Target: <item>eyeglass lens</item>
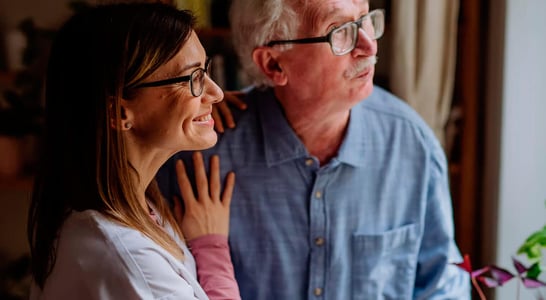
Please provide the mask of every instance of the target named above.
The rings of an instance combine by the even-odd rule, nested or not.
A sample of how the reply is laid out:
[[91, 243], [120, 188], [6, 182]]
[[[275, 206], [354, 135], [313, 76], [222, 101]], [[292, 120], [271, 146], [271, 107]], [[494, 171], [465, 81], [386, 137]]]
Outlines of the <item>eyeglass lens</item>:
[[201, 68], [197, 69], [191, 73], [191, 92], [193, 96], [197, 97], [201, 95], [203, 91], [204, 87], [205, 77], [205, 73], [210, 75], [211, 66], [210, 61], [207, 61], [205, 66], [206, 70]]
[[384, 19], [382, 11], [374, 11], [355, 22], [347, 23], [332, 31], [331, 36], [331, 43], [332, 51], [337, 55], [341, 55], [347, 53], [353, 49], [354, 49], [358, 35], [358, 29], [362, 28], [370, 39], [375, 40], [382, 36], [384, 29]]

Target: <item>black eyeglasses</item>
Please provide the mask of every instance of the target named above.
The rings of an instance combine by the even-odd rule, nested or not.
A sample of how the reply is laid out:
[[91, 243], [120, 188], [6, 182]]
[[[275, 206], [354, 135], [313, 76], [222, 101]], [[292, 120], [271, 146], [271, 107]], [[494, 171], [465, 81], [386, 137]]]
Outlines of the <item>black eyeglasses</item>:
[[343, 55], [349, 53], [355, 48], [358, 35], [358, 29], [362, 28], [369, 38], [376, 40], [382, 36], [384, 32], [384, 10], [380, 9], [376, 9], [363, 16], [355, 21], [345, 23], [340, 26], [333, 29], [325, 36], [288, 40], [277, 40], [271, 41], [265, 45], [269, 47], [279, 44], [284, 44], [297, 43], [301, 44], [316, 43], [321, 43], [325, 42], [329, 43], [332, 51], [334, 55]]
[[190, 75], [183, 76], [162, 80], [142, 83], [132, 88], [134, 89], [150, 87], [156, 87], [174, 84], [185, 82], [189, 81], [191, 94], [195, 97], [197, 97], [201, 95], [204, 89], [205, 74], [210, 74], [211, 66], [210, 61], [212, 60], [208, 57], [205, 62], [205, 68], [198, 68], [193, 71]]

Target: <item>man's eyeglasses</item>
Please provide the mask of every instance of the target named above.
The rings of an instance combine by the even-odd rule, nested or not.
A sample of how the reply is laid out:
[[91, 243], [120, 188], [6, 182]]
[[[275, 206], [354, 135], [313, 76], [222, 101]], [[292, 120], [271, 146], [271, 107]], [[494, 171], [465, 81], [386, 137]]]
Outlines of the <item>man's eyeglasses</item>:
[[207, 57], [205, 64], [205, 68], [197, 68], [189, 75], [178, 77], [162, 80], [142, 83], [132, 88], [135, 89], [149, 87], [156, 87], [174, 84], [185, 82], [189, 81], [191, 94], [195, 97], [197, 97], [201, 95], [204, 89], [205, 74], [210, 74], [211, 65], [210, 63], [211, 59]]
[[334, 55], [343, 55], [352, 51], [355, 47], [358, 36], [358, 31], [361, 27], [370, 39], [377, 40], [384, 34], [384, 10], [380, 9], [376, 9], [363, 16], [355, 21], [345, 23], [340, 26], [332, 29], [326, 36], [288, 40], [277, 40], [271, 41], [265, 45], [269, 47], [274, 45], [281, 44], [300, 43], [298, 44], [319, 43], [326, 42], [330, 44], [331, 49]]

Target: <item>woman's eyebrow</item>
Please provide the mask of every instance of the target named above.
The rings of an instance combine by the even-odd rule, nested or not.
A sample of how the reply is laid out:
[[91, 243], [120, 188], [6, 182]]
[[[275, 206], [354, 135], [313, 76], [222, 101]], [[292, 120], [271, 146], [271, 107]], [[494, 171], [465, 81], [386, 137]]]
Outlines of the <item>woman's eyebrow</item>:
[[188, 65], [182, 66], [177, 66], [176, 71], [166, 73], [165, 75], [168, 77], [176, 77], [183, 76], [184, 73], [188, 71], [186, 70], [194, 69], [200, 67], [201, 67], [201, 62], [195, 62], [193, 63]]

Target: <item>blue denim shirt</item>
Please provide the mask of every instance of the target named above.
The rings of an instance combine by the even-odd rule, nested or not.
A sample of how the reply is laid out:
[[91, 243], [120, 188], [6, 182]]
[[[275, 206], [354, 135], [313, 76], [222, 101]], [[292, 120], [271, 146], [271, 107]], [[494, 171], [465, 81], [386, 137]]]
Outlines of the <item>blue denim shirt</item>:
[[[251, 300], [270, 299], [470, 299], [469, 277], [451, 263], [462, 260], [454, 240], [452, 211], [444, 152], [431, 131], [418, 115], [406, 104], [377, 86], [371, 96], [354, 107], [351, 111], [348, 129], [338, 155], [327, 164], [320, 167], [317, 159], [309, 154], [288, 123], [272, 90], [253, 90], [247, 96], [248, 110], [239, 113], [237, 127], [226, 131], [213, 149], [205, 151], [205, 158], [215, 153], [220, 155], [222, 175], [231, 170], [236, 172], [237, 179], [231, 206], [230, 243], [236, 276], [243, 299]], [[179, 193], [174, 172], [174, 164], [171, 159], [159, 172], [158, 181], [167, 198]], [[180, 153], [172, 159], [183, 158], [189, 162], [189, 153]]]

